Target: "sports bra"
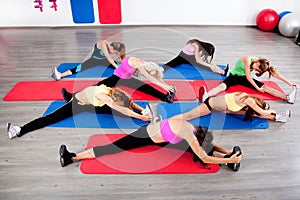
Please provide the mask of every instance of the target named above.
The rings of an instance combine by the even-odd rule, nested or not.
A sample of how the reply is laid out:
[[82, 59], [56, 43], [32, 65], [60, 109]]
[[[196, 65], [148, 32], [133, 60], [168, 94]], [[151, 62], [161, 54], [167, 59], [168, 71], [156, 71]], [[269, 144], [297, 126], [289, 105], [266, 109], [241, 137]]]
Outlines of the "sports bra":
[[[233, 75], [241, 76], [245, 76], [246, 75], [245, 72], [245, 63], [239, 59], [235, 65], [235, 66], [230, 73]], [[256, 57], [252, 57], [251, 60], [252, 63], [253, 61], [255, 58]], [[253, 71], [253, 69], [250, 69], [250, 71]]]
[[119, 67], [114, 70], [114, 74], [120, 78], [123, 79], [128, 79], [132, 78], [135, 73], [135, 71], [136, 69], [130, 65], [129, 65], [128, 61], [130, 57], [128, 57], [124, 59], [121, 63]]
[[168, 119], [167, 119], [160, 121], [160, 130], [162, 137], [163, 138], [165, 142], [169, 142], [173, 144], [176, 144], [180, 142], [181, 140], [182, 142], [182, 138], [179, 137], [174, 134], [169, 125]]
[[228, 110], [234, 112], [240, 111], [244, 106], [241, 106], [236, 103], [234, 97], [237, 93], [236, 91], [235, 93], [231, 93], [225, 94], [225, 99], [227, 106]]

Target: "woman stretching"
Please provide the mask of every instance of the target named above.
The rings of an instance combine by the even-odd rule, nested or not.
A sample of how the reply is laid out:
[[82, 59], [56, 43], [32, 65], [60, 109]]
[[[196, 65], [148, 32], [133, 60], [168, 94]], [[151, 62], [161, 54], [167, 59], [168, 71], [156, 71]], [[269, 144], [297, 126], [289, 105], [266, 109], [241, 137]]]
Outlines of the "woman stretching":
[[190, 39], [186, 44], [182, 50], [177, 57], [176, 57], [167, 63], [163, 67], [165, 70], [171, 67], [173, 68], [178, 66], [182, 64], [191, 64], [194, 66], [203, 67], [203, 66], [208, 68], [212, 71], [226, 76], [226, 75], [228, 71], [229, 67], [228, 67], [224, 70], [212, 63], [213, 58], [215, 50], [215, 46], [210, 43], [204, 42], [197, 39]]
[[[260, 58], [247, 56], [239, 59], [230, 74], [221, 84], [216, 87], [212, 89], [207, 93], [204, 87], [202, 91], [201, 97], [203, 96], [202, 100], [200, 99], [201, 102], [205, 100], [205, 98], [215, 95], [222, 91], [226, 90], [232, 86], [237, 85], [242, 85], [246, 87], [254, 89], [262, 93], [267, 93], [276, 97], [278, 97], [292, 104], [296, 101], [296, 93], [297, 89], [296, 84], [289, 81], [281, 75], [279, 73], [274, 67], [270, 65], [268, 60], [264, 58]], [[292, 90], [289, 94], [285, 94], [275, 89], [270, 87], [259, 81], [251, 77], [251, 71], [255, 71], [258, 78], [266, 72], [270, 73], [269, 74], [269, 78], [272, 76], [284, 82], [290, 86]]]
[[189, 111], [185, 113], [177, 115], [172, 117], [172, 119], [180, 119], [189, 120], [210, 114], [213, 111], [220, 111], [228, 113], [237, 114], [245, 114], [245, 121], [251, 121], [253, 117], [258, 117], [280, 122], [287, 122], [287, 121], [291, 114], [290, 110], [280, 113], [276, 113], [276, 111], [270, 109], [270, 105], [261, 99], [253, 96], [248, 95], [247, 93], [241, 92], [235, 92], [219, 96], [215, 96], [207, 98], [203, 103]]
[[[84, 159], [89, 159], [98, 157], [109, 154], [113, 154], [132, 149], [149, 145], [158, 145], [163, 146], [169, 143], [173, 144], [175, 149], [177, 144], [183, 150], [192, 151], [202, 162], [207, 163], [224, 164], [231, 163], [236, 165], [230, 165], [234, 171], [238, 170], [240, 161], [242, 157], [240, 148], [235, 148], [235, 151], [228, 150], [222, 147], [212, 143], [213, 138], [212, 134], [208, 130], [198, 126], [195, 126], [184, 120], [166, 119], [157, 123], [152, 123], [146, 126], [140, 128], [134, 132], [110, 144], [101, 146], [97, 146], [76, 154], [74, 153], [70, 153], [65, 145], [61, 145], [59, 153], [60, 153], [60, 160], [62, 168], [76, 161]], [[217, 152], [228, 155], [224, 157], [215, 152]], [[173, 145], [167, 145], [171, 147]]]
[[[149, 116], [136, 113], [133, 109], [143, 112], [142, 108], [131, 101], [129, 96], [123, 91], [117, 88], [111, 88], [104, 85], [98, 86], [91, 86], [86, 88], [80, 92], [76, 93], [72, 99], [64, 105], [53, 112], [45, 116], [36, 119], [28, 123], [21, 127], [17, 126], [14, 126], [10, 123], [7, 124], [7, 129], [9, 138], [12, 139], [16, 137], [20, 137], [27, 133], [47, 126], [58, 122], [62, 120], [82, 112], [101, 113], [110, 114], [121, 114], [140, 119], [144, 121], [150, 121]], [[117, 113], [114, 111], [112, 110], [117, 110]]]
[[[59, 72], [55, 66], [52, 70], [53, 76], [55, 80], [59, 80], [64, 77], [67, 76], [74, 74], [96, 66], [107, 66], [113, 68], [118, 68], [118, 66], [115, 62], [121, 62], [125, 57], [125, 44], [118, 42], [108, 42], [105, 40], [101, 40], [94, 46], [94, 50], [90, 58], [86, 60], [77, 66], [64, 72]], [[113, 56], [115, 57], [117, 58], [113, 58]]]
[[[175, 86], [171, 86], [164, 82], [162, 78], [164, 73], [162, 73], [163, 69], [156, 64], [152, 62], [146, 62], [138, 58], [134, 57], [128, 57], [123, 60], [121, 64], [118, 68], [114, 70], [114, 74], [111, 76], [98, 82], [97, 85], [103, 84], [109, 87], [122, 86], [126, 86], [130, 88], [138, 90], [146, 94], [148, 94], [161, 100], [171, 103], [174, 101], [176, 90]], [[142, 75], [151, 82], [157, 85], [167, 91], [165, 94], [151, 86], [133, 76]], [[68, 99], [68, 95], [70, 97], [73, 96], [65, 91], [65, 99]]]

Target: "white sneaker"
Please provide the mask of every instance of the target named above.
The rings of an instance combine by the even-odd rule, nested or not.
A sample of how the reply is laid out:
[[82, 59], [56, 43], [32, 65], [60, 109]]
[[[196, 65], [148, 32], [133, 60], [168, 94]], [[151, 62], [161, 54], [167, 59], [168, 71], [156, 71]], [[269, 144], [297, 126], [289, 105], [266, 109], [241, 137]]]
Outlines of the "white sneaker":
[[56, 67], [53, 67], [52, 72], [53, 75], [55, 80], [60, 80], [61, 78], [61, 74], [57, 69]]
[[291, 115], [291, 111], [289, 110], [287, 110], [287, 111], [279, 113], [278, 112], [275, 116], [275, 121], [279, 122], [283, 122], [283, 123], [287, 122], [287, 121]]
[[296, 100], [297, 89], [296, 86], [293, 86], [293, 88], [289, 95], [287, 97], [287, 102], [291, 104], [294, 104]]
[[146, 115], [147, 116], [151, 119], [152, 119], [154, 114], [153, 113], [152, 107], [151, 104], [147, 104], [145, 109], [143, 109], [141, 113], [143, 114], [141, 115]]
[[7, 123], [7, 130], [9, 139], [13, 139], [13, 138], [17, 137], [17, 136], [20, 132], [21, 128], [18, 126], [14, 126], [10, 123]]
[[205, 86], [201, 86], [199, 89], [199, 99], [198, 97], [199, 102], [204, 102], [208, 97], [207, 90], [206, 92], [206, 87]]

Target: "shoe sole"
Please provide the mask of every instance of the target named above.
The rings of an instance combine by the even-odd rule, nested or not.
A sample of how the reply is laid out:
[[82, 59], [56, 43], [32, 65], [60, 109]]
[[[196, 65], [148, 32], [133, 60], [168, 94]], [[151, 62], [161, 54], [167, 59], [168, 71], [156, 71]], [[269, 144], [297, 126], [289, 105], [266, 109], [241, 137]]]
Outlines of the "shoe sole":
[[295, 93], [294, 97], [295, 95], [294, 100], [293, 102], [289, 102], [287, 103], [294, 104], [295, 103], [297, 94], [297, 89], [296, 87]]
[[7, 126], [6, 126], [9, 139], [12, 139], [13, 138], [11, 133], [9, 131], [11, 124], [12, 123], [7, 123]]
[[66, 150], [67, 150], [66, 145], [61, 145], [59, 151], [59, 155], [62, 156]]
[[202, 85], [199, 89], [199, 95], [198, 100], [199, 102], [203, 102], [203, 98], [205, 91], [204, 85], [203, 87]]

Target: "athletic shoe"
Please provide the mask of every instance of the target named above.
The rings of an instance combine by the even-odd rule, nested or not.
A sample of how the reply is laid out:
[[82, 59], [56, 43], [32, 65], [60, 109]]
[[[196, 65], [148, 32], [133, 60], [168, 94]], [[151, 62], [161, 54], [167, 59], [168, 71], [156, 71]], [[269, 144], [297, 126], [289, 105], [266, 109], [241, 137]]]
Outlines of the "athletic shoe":
[[60, 80], [61, 78], [61, 74], [57, 69], [56, 67], [53, 67], [52, 72], [53, 75], [55, 80]]
[[287, 122], [287, 121], [291, 115], [291, 111], [289, 110], [284, 111], [286, 112], [277, 113], [275, 116], [275, 121], [279, 122], [283, 122], [283, 123]]
[[206, 89], [206, 87], [205, 86], [201, 86], [199, 89], [199, 97], [198, 98], [199, 102], [203, 102], [207, 99], [208, 95]]
[[65, 88], [62, 88], [61, 92], [64, 99], [66, 103], [72, 100], [73, 96], [71, 92], [70, 94]]
[[298, 45], [300, 45], [300, 29], [299, 32], [296, 37], [295, 43]]
[[153, 113], [152, 107], [151, 104], [147, 104], [145, 109], [143, 109], [141, 113], [143, 114], [141, 115], [146, 115], [147, 116], [151, 119], [152, 119], [154, 114]]
[[12, 139], [18, 136], [20, 133], [21, 128], [18, 126], [13, 126], [10, 122], [8, 123], [7, 124], [7, 130], [9, 139]]
[[71, 153], [66, 149], [68, 148], [64, 145], [61, 145], [59, 151], [60, 159], [60, 163], [62, 167], [64, 167], [68, 165], [73, 163], [73, 157], [76, 157], [76, 154], [75, 153]]
[[157, 123], [161, 121], [162, 120], [162, 116], [158, 115], [160, 116], [155, 116], [152, 118], [151, 119], [151, 123]]
[[289, 95], [287, 97], [287, 102], [291, 104], [294, 104], [296, 100], [297, 89], [296, 86], [293, 86], [293, 88]]
[[175, 86], [172, 86], [171, 92], [170, 90], [167, 94], [166, 101], [169, 103], [173, 103], [174, 101], [175, 96], [176, 92], [176, 90]]
[[[229, 158], [236, 153], [238, 152], [240, 153], [236, 156], [238, 156], [242, 154], [242, 151], [240, 147], [239, 146], [235, 146], [233, 149], [232, 153], [229, 155], [224, 156], [225, 158]], [[228, 167], [234, 171], [236, 172], [238, 171], [240, 167], [240, 163], [227, 163], [227, 167]]]

